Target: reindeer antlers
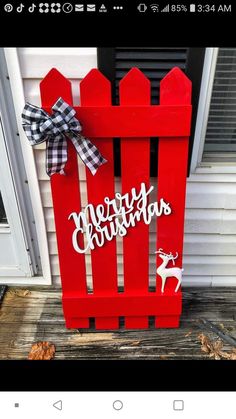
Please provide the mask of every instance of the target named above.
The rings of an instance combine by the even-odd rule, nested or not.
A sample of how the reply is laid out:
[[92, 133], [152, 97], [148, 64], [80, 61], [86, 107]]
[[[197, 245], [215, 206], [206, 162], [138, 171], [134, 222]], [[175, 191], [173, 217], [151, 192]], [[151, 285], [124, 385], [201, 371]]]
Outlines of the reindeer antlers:
[[173, 254], [170, 253], [169, 255], [165, 253], [164, 253], [162, 248], [158, 248], [160, 249], [158, 250], [154, 253], [158, 253], [162, 254], [166, 256], [169, 256]]
[[171, 258], [173, 256], [171, 252], [168, 254], [164, 253], [162, 248], [159, 248], [155, 253], [163, 254], [163, 255]]
[[162, 247], [161, 249], [160, 247], [159, 250], [155, 251], [155, 254], [158, 253], [164, 254], [163, 251]]
[[178, 253], [177, 251], [175, 256], [174, 257], [171, 251], [169, 254], [164, 253], [162, 248], [160, 248], [154, 253], [157, 254], [161, 254], [167, 257], [169, 257], [167, 258], [173, 261], [173, 264], [175, 264], [174, 259], [175, 261], [178, 257]]
[[171, 261], [172, 259], [173, 265], [175, 265], [175, 261], [178, 257], [178, 252], [176, 252], [176, 256], [174, 257], [171, 252], [171, 259], [170, 257]]

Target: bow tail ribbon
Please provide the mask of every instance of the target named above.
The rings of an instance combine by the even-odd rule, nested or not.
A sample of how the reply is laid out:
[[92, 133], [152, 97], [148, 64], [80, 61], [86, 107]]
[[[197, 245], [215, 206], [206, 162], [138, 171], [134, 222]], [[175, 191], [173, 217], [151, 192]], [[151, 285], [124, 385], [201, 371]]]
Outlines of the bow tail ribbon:
[[62, 174], [65, 175], [64, 168], [67, 161], [67, 140], [65, 136], [60, 135], [56, 137], [50, 137], [47, 139], [46, 152], [46, 171], [49, 176], [50, 176], [56, 173]]
[[[64, 168], [68, 158], [67, 141], [66, 137], [64, 135], [60, 135], [56, 137], [49, 137], [47, 140], [46, 168], [46, 173], [50, 176], [56, 173], [65, 174]], [[67, 135], [72, 142], [79, 156], [83, 162], [91, 172], [94, 176], [98, 168], [98, 167], [107, 162], [107, 161], [101, 154], [95, 145], [88, 139], [80, 135], [78, 136], [73, 136]]]
[[70, 137], [71, 140], [79, 156], [85, 165], [86, 165], [93, 175], [95, 174], [98, 168], [98, 167], [107, 162], [107, 161], [101, 154], [95, 145], [88, 139], [81, 135], [79, 136], [74, 136]]

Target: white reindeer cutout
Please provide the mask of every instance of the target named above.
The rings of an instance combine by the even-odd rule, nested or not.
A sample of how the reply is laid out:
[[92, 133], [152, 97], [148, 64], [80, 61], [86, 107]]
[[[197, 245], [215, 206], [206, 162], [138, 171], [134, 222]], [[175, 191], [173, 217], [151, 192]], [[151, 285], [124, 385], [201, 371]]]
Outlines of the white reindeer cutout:
[[175, 292], [177, 292], [181, 284], [182, 278], [182, 273], [184, 269], [178, 268], [179, 267], [170, 268], [166, 268], [167, 264], [171, 259], [174, 266], [175, 265], [175, 259], [179, 258], [178, 257], [178, 253], [176, 251], [176, 256], [174, 257], [171, 252], [169, 254], [165, 254], [161, 248], [159, 250], [154, 253], [160, 254], [159, 255], [159, 256], [163, 261], [159, 267], [157, 269], [157, 274], [159, 274], [162, 279], [162, 284], [161, 291], [163, 294], [165, 285], [167, 277], [175, 277], [178, 281], [177, 285], [175, 289]]

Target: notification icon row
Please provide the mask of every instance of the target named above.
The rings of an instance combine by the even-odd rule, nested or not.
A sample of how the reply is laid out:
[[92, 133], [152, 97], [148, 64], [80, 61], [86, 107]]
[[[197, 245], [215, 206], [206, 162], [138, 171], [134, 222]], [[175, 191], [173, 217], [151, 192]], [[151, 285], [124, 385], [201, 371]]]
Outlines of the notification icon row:
[[117, 11], [121, 11], [125, 8], [121, 5], [117, 5], [109, 8], [104, 4], [97, 5], [95, 4], [72, 4], [68, 2], [63, 4], [58, 2], [53, 3], [49, 3], [41, 3], [37, 4], [33, 3], [30, 5], [26, 5], [22, 3], [18, 4], [19, 5], [14, 5], [10, 3], [6, 3], [4, 6], [4, 11], [8, 13], [15, 12], [19, 13], [26, 12], [32, 13], [36, 11], [40, 13], [58, 13], [62, 12], [66, 13], [77, 12], [87, 12], [91, 13], [93, 12], [106, 13], [111, 10]]

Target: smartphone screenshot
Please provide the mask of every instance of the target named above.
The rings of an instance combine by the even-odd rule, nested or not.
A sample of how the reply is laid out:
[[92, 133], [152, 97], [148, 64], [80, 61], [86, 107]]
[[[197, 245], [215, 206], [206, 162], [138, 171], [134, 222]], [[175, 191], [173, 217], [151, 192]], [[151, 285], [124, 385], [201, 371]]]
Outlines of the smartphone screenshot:
[[0, 413], [5, 418], [119, 418], [200, 418], [230, 416], [235, 409], [236, 316], [236, 50], [234, 27], [236, 13], [233, 1], [148, 1], [110, 0], [46, 2], [23, 0], [1, 0], [0, 9], [0, 384]]

